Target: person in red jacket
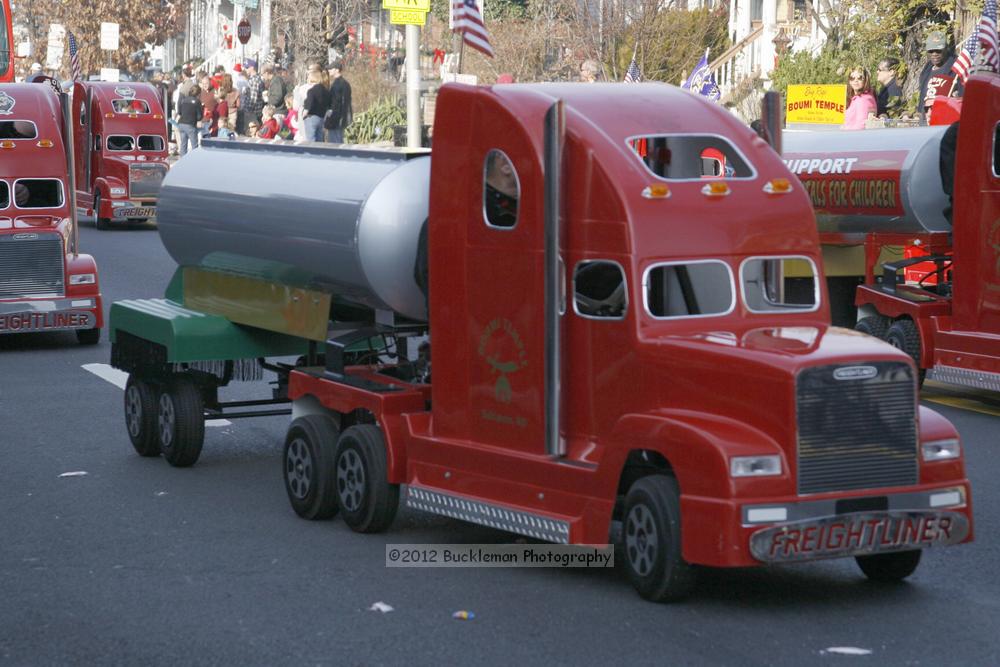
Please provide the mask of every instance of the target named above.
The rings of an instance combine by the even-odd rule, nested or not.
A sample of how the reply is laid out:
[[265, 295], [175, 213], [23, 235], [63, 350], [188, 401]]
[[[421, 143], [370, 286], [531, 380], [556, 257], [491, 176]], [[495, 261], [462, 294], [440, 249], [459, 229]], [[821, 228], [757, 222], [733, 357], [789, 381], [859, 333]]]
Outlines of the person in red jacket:
[[257, 138], [271, 139], [277, 136], [280, 128], [278, 122], [274, 117], [276, 108], [272, 105], [267, 105], [263, 108], [262, 115], [262, 123], [257, 132]]

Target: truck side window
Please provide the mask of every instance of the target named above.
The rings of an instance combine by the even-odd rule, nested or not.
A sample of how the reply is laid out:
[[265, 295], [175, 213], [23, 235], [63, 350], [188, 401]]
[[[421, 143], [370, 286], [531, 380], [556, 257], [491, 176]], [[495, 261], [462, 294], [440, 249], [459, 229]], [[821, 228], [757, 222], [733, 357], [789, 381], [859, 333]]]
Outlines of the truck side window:
[[9, 186], [6, 181], [0, 181], [0, 209], [6, 209], [10, 204], [10, 195]]
[[627, 308], [628, 295], [624, 271], [618, 263], [604, 260], [582, 261], [577, 264], [574, 274], [574, 306], [577, 314], [586, 318], [607, 319], [623, 319]]
[[59, 179], [19, 179], [14, 185], [15, 199], [15, 205], [19, 208], [57, 208], [63, 206], [63, 197], [62, 184]]
[[654, 318], [663, 319], [725, 315], [735, 308], [735, 293], [732, 274], [727, 264], [718, 260], [700, 260], [696, 261], [658, 264], [647, 269], [644, 281], [644, 290], [647, 310]]
[[504, 152], [494, 149], [487, 154], [484, 165], [484, 214], [487, 225], [491, 227], [506, 229], [514, 228], [517, 220], [520, 190], [518, 176], [510, 159]]
[[112, 103], [114, 111], [118, 113], [140, 113], [144, 114], [149, 113], [149, 106], [145, 101], [136, 99], [114, 99]]
[[37, 137], [37, 129], [35, 125], [32, 121], [17, 120], [13, 121], [0, 121], [0, 139], [33, 139]]
[[80, 108], [80, 125], [82, 126], [86, 125], [87, 119], [87, 105], [85, 101], [81, 101]]
[[757, 177], [754, 168], [733, 143], [719, 135], [676, 134], [672, 135], [651, 135], [630, 137], [625, 141], [628, 148], [652, 175], [665, 180], [692, 180], [705, 178], [748, 179]]
[[993, 177], [1000, 177], [1000, 122], [995, 126], [993, 142]]
[[107, 138], [107, 147], [109, 151], [130, 151], [134, 150], [134, 141], [133, 137], [126, 135], [109, 135]]
[[163, 151], [164, 149], [163, 138], [158, 135], [140, 135], [138, 138], [138, 147], [140, 151]]
[[805, 257], [753, 257], [745, 260], [740, 268], [741, 283], [744, 301], [748, 310], [752, 312], [795, 311], [812, 311], [818, 307], [819, 297], [819, 285], [814, 264], [811, 260]]

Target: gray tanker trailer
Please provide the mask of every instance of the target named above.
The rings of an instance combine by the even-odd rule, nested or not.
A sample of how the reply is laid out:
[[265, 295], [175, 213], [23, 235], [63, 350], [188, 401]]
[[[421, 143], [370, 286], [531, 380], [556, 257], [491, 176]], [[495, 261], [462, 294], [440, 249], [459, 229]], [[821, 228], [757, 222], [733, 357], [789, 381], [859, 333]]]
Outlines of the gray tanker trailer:
[[[420, 233], [428, 215], [430, 160], [428, 151], [346, 149], [319, 144], [299, 145], [242, 141], [205, 140], [201, 148], [188, 154], [172, 168], [163, 182], [158, 209], [158, 227], [164, 246], [179, 266], [189, 270], [185, 291], [205, 282], [204, 272], [227, 276], [215, 284], [215, 293], [199, 302], [237, 322], [253, 301], [240, 298], [228, 311], [224, 303], [227, 291], [303, 289], [313, 300], [322, 295], [379, 312], [418, 321], [427, 319], [426, 297], [415, 275]], [[258, 326], [270, 320], [258, 313], [243, 322]], [[279, 321], [272, 328], [287, 330]], [[195, 281], [190, 269], [200, 273]]]
[[932, 127], [846, 131], [786, 131], [783, 135], [783, 159], [791, 171], [798, 176], [812, 199], [820, 232], [845, 234], [884, 233], [916, 234], [930, 232], [949, 232], [951, 227], [944, 213], [950, 202], [943, 188], [939, 161], [941, 142], [947, 127]]

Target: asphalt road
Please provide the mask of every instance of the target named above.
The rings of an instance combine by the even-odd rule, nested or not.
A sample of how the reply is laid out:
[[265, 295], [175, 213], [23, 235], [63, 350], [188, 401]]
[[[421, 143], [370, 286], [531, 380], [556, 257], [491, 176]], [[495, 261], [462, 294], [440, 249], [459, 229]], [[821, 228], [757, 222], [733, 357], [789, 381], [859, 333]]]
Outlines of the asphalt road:
[[[123, 426], [121, 389], [81, 368], [86, 364], [108, 362], [109, 346], [79, 347], [71, 333], [0, 338], [0, 663], [16, 665], [164, 664], [308, 665], [313, 664], [589, 664], [742, 665], [862, 664], [1000, 665], [1000, 586], [997, 576], [1000, 458], [996, 416], [975, 411], [996, 412], [1000, 399], [970, 395], [934, 406], [955, 422], [963, 436], [975, 495], [977, 540], [973, 545], [927, 552], [918, 572], [904, 585], [880, 586], [865, 581], [851, 559], [754, 570], [705, 572], [696, 595], [681, 605], [653, 605], [639, 599], [621, 570], [491, 569], [386, 569], [384, 557], [386, 543], [507, 543], [509, 534], [403, 510], [388, 534], [358, 536], [341, 523], [298, 520], [288, 505], [280, 474], [280, 454], [287, 418], [244, 420], [208, 429], [202, 460], [191, 469], [173, 469], [161, 459], [143, 459], [133, 453]], [[114, 299], [160, 296], [174, 268], [153, 228], [101, 233], [86, 226], [81, 244], [98, 259], [107, 307]], [[835, 647], [865, 649], [871, 655], [854, 656], [828, 652]], [[474, 621], [452, 620], [455, 610], [474, 611]], [[393, 612], [368, 611], [375, 601], [393, 606]], [[267, 387], [240, 385], [240, 397]]]

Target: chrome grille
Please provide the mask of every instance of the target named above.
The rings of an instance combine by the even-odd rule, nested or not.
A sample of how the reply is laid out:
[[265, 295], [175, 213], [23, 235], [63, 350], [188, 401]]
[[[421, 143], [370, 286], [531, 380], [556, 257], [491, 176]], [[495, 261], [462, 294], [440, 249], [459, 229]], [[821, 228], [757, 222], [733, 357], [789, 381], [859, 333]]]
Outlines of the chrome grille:
[[[801, 494], [867, 489], [914, 484], [919, 480], [915, 382], [909, 365], [896, 362], [874, 362], [869, 363], [811, 368], [801, 372], [796, 382], [798, 427], [798, 489]], [[839, 376], [861, 379], [836, 379], [834, 375], [839, 370]]]
[[138, 163], [129, 165], [130, 197], [154, 197], [158, 196], [164, 178], [168, 169], [167, 165], [163, 163]]
[[64, 295], [63, 242], [60, 234], [27, 232], [0, 235], [0, 299], [9, 299], [31, 297], [58, 297]]

